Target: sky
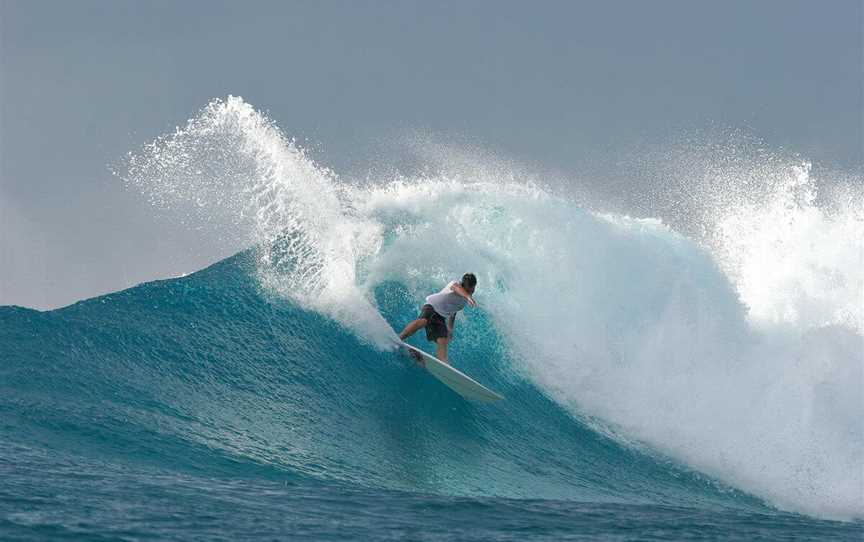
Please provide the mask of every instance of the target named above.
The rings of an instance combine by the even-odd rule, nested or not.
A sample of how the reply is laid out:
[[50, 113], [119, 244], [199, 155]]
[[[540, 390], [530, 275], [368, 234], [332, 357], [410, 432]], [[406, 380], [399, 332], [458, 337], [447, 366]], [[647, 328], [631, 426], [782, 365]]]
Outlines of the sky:
[[[79, 1], [0, 0], [0, 302], [46, 310], [150, 280], [194, 271], [227, 254], [161, 216], [114, 175], [111, 168], [155, 138], [181, 125], [214, 98], [241, 96], [309, 149], [316, 160], [342, 174], [358, 169], [386, 142], [421, 131], [443, 142], [467, 142], [532, 167], [585, 182], [586, 163], [614, 163], [607, 158], [704, 130], [743, 130], [771, 148], [794, 153], [821, 167], [860, 175], [864, 164], [862, 129], [862, 5], [861, 1], [599, 2], [357, 2]], [[613, 167], [595, 166], [596, 183], [615, 174]], [[630, 192], [639, 194], [639, 178], [623, 178]]]

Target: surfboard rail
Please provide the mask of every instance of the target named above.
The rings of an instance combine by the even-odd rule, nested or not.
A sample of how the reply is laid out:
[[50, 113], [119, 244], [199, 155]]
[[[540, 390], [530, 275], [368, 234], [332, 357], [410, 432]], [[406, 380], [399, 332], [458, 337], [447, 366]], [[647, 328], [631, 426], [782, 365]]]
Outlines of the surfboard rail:
[[503, 400], [503, 396], [481, 384], [464, 373], [420, 349], [397, 339], [394, 339], [397, 345], [420, 355], [424, 358], [426, 370], [434, 377], [461, 396], [467, 399], [484, 402], [491, 402]]

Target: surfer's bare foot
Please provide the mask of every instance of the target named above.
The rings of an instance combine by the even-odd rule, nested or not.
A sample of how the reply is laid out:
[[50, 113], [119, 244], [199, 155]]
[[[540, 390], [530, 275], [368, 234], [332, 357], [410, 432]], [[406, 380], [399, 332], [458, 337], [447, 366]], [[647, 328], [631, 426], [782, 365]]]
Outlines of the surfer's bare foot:
[[422, 356], [418, 353], [413, 351], [409, 351], [409, 354], [414, 360], [418, 365], [425, 367], [425, 362]]

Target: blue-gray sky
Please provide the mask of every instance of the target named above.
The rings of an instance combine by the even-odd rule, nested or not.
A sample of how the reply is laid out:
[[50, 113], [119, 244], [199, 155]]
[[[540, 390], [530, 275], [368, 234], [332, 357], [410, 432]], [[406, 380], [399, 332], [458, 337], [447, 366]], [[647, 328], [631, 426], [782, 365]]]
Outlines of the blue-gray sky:
[[[444, 139], [468, 140], [502, 155], [575, 178], [589, 157], [624, 152], [636, 145], [664, 141], [680, 131], [717, 127], [747, 130], [771, 148], [785, 149], [826, 167], [855, 172], [862, 170], [862, 5], [861, 1], [658, 2], [173, 2], [0, 0], [0, 302], [45, 309], [179, 271], [192, 271], [218, 256], [218, 248], [199, 243], [195, 234], [162, 221], [140, 196], [124, 188], [107, 167], [190, 117], [213, 98], [238, 95], [272, 118], [289, 135], [311, 142], [317, 160], [341, 172], [362, 161], [378, 141], [418, 129]], [[640, 179], [628, 179], [636, 193]]]

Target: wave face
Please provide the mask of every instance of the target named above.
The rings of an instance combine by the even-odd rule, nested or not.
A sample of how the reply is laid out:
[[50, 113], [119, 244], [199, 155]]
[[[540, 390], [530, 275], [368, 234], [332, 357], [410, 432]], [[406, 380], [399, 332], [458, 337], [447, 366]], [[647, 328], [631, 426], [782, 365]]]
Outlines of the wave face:
[[[573, 499], [587, 502], [684, 504], [695, 500], [710, 505], [761, 509], [761, 503], [674, 463], [616, 443], [573, 417], [514, 369], [499, 336], [455, 349], [461, 366], [509, 396], [501, 408], [480, 407], [467, 403], [395, 353], [383, 353], [361, 342], [352, 332], [312, 311], [262, 295], [255, 279], [254, 259], [245, 253], [185, 278], [151, 283], [47, 313], [5, 307], [2, 313], [5, 339], [12, 345], [3, 391], [7, 427], [45, 443], [70, 443], [90, 456], [120, 456], [194, 472], [200, 470], [275, 477], [294, 476], [369, 487], [459, 496]], [[381, 285], [377, 295], [385, 314], [396, 321], [409, 319], [416, 310], [408, 288], [395, 282]], [[465, 337], [481, 336], [492, 323], [481, 315], [462, 326]]]
[[[320, 166], [239, 97], [212, 103], [187, 125], [132, 156], [122, 177], [160, 206], [181, 211], [188, 220], [250, 249], [188, 277], [150, 283], [46, 313], [6, 307], [0, 310], [2, 342], [9, 347], [0, 392], [4, 429], [18, 439], [85, 450], [87, 456], [116, 458], [186, 470], [308, 480], [447, 496], [493, 497], [768, 511], [773, 508], [844, 520], [864, 517], [863, 339], [862, 294], [862, 197], [850, 187], [818, 202], [806, 165], [778, 166], [773, 185], [747, 204], [716, 206], [704, 238], [691, 241], [657, 220], [598, 213], [498, 167], [461, 167], [418, 176], [347, 182]], [[451, 355], [459, 367], [508, 398], [492, 407], [466, 403], [389, 349], [392, 332], [413, 318], [424, 296], [468, 270], [478, 275], [480, 308], [460, 316]]]

